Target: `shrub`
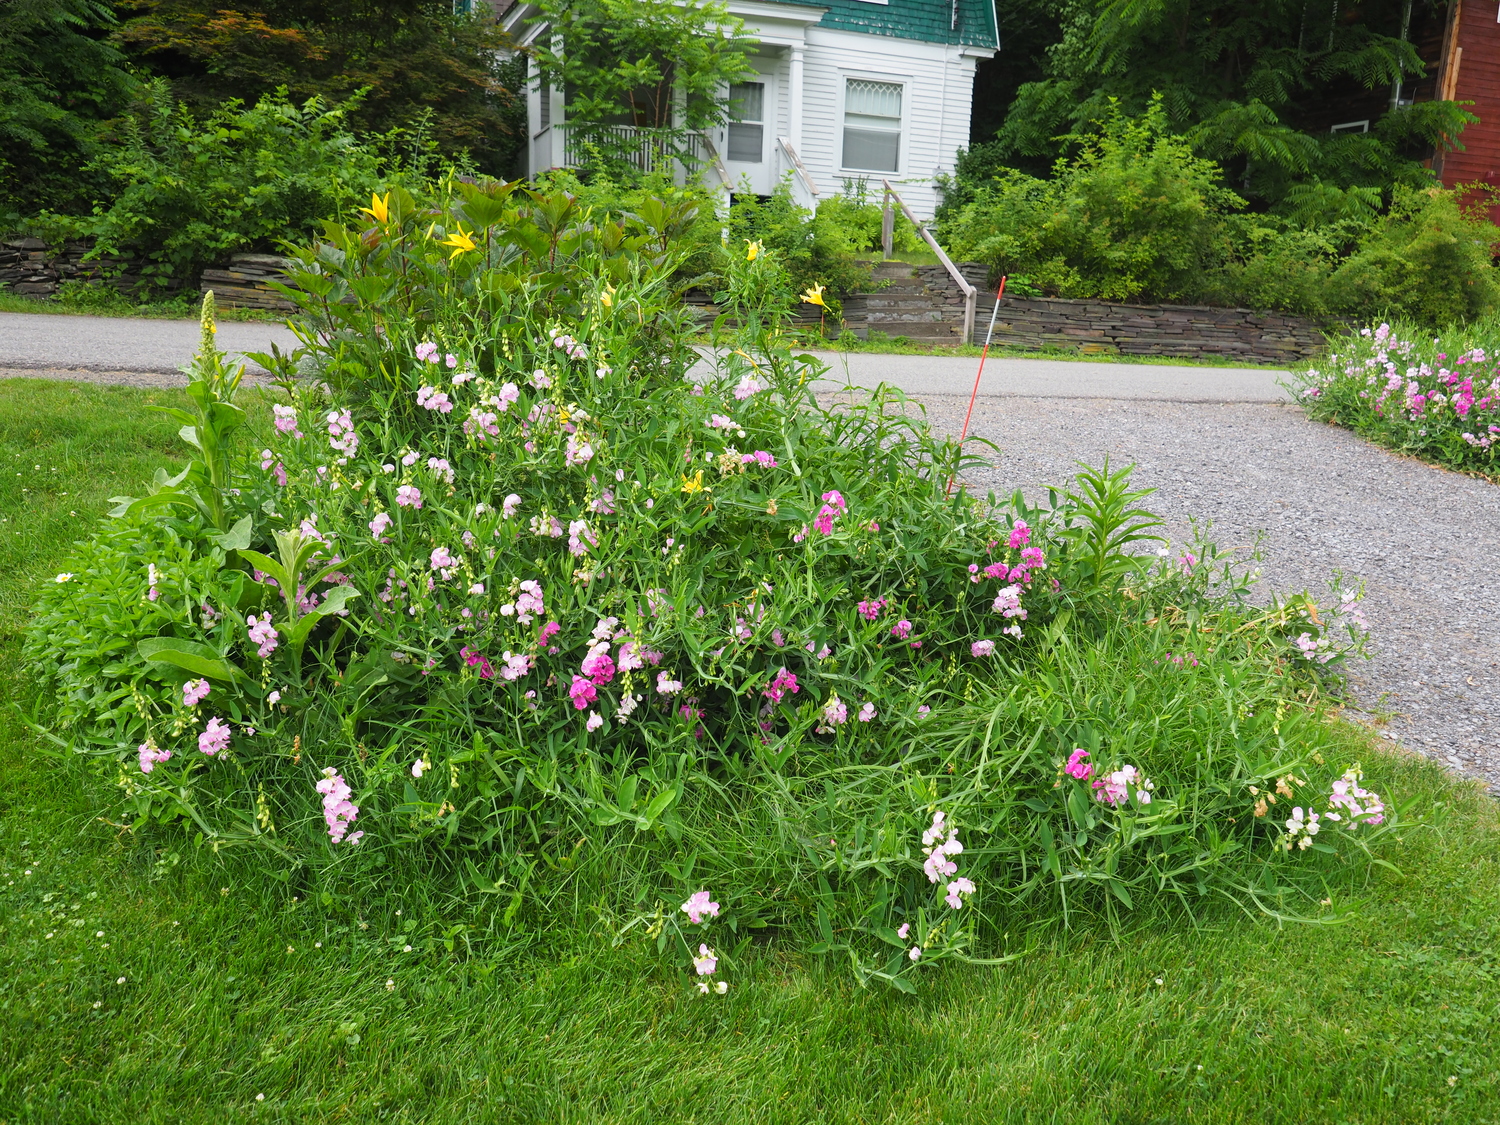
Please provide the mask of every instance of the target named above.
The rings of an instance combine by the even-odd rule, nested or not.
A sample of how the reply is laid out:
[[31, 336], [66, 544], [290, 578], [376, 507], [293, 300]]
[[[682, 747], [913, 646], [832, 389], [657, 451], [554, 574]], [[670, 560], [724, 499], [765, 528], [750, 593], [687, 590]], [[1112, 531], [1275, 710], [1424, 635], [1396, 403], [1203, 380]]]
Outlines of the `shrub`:
[[723, 280], [742, 333], [706, 365], [687, 344], [693, 323], [669, 299], [675, 255], [658, 253], [667, 204], [602, 222], [572, 197], [483, 182], [428, 207], [397, 188], [299, 253], [303, 350], [262, 357], [289, 392], [268, 426], [244, 412], [207, 320], [191, 386], [190, 463], [117, 511], [41, 599], [25, 653], [43, 691], [64, 699], [57, 732], [108, 779], [129, 823], [178, 822], [216, 848], [252, 847], [285, 876], [378, 887], [420, 869], [509, 903], [498, 926], [586, 925], [648, 937], [707, 986], [747, 929], [771, 926], [900, 989], [944, 958], [1002, 953], [1011, 911], [1115, 911], [1165, 896], [1190, 906], [1216, 895], [1281, 915], [1322, 898], [1329, 865], [1357, 859], [1396, 821], [1341, 762], [1323, 761], [1329, 737], [1303, 702], [1359, 638], [1355, 590], [1321, 615], [1305, 595], [1251, 611], [1240, 579], [1208, 544], [1146, 555], [1157, 525], [1123, 470], [1090, 471], [1042, 510], [948, 490], [971, 456], [932, 435], [888, 387], [841, 408], [819, 404], [806, 389], [827, 370], [788, 346], [788, 278], [774, 250], [724, 249]]
[[1225, 247], [1221, 264], [1204, 276], [1203, 296], [1215, 304], [1279, 310], [1314, 318], [1327, 316], [1329, 280], [1337, 266], [1342, 248], [1353, 243], [1359, 232], [1349, 230], [1350, 223], [1326, 228], [1300, 229], [1270, 215], [1236, 215], [1227, 217], [1221, 235]]
[[110, 6], [102, 0], [32, 0], [0, 7], [0, 230], [10, 231], [18, 221], [44, 207], [87, 207], [92, 181], [81, 173], [95, 149], [100, 123], [115, 114], [120, 103], [128, 98], [136, 82], [122, 65], [124, 58], [102, 36], [115, 22]]
[[1491, 258], [1500, 239], [1500, 229], [1484, 219], [1465, 213], [1460, 192], [1433, 188], [1422, 192], [1398, 189], [1390, 211], [1330, 279], [1329, 302], [1333, 309], [1367, 317], [1384, 316], [1409, 318], [1429, 327], [1441, 327], [1473, 319], [1495, 309], [1500, 292]]
[[[868, 180], [844, 181], [840, 193], [823, 200], [818, 205], [814, 221], [818, 237], [827, 239], [830, 245], [839, 248], [837, 252], [848, 255], [877, 253], [882, 250], [883, 209], [869, 189]], [[897, 207], [893, 219], [893, 250], [898, 253], [930, 253], [929, 249], [914, 226]]]
[[871, 279], [871, 268], [853, 257], [861, 248], [848, 229], [838, 221], [841, 216], [837, 209], [825, 219], [822, 205], [815, 216], [793, 200], [788, 176], [764, 199], [751, 195], [737, 195], [729, 211], [726, 227], [731, 245], [739, 246], [755, 240], [767, 248], [790, 276], [793, 289], [800, 291], [814, 285], [825, 285], [833, 294], [848, 294], [865, 288]]
[[151, 82], [119, 145], [102, 150], [94, 167], [115, 186], [109, 205], [98, 207], [92, 219], [76, 221], [72, 234], [93, 236], [98, 254], [143, 254], [148, 262], [142, 273], [158, 282], [191, 279], [199, 269], [239, 250], [272, 248], [277, 239], [310, 235], [318, 222], [347, 208], [377, 184], [377, 156], [344, 127], [346, 107], [325, 107], [315, 98], [295, 107], [281, 93], [266, 96], [249, 109], [230, 101], [201, 124], [170, 95], [165, 81]]
[[1413, 323], [1381, 324], [1335, 341], [1328, 359], [1294, 377], [1291, 385], [1310, 417], [1349, 427], [1379, 443], [1456, 469], [1483, 473], [1500, 479], [1500, 370], [1500, 336], [1492, 319], [1472, 326], [1452, 329], [1436, 339]]
[[1203, 262], [1211, 255], [1221, 216], [1241, 206], [1243, 201], [1219, 184], [1221, 172], [1216, 163], [1194, 156], [1186, 140], [1169, 133], [1159, 102], [1142, 117], [1131, 120], [1114, 105], [1098, 136], [1082, 138], [1082, 150], [1073, 160], [1059, 160], [1049, 181], [1012, 171], [1001, 174], [943, 224], [942, 235], [952, 256], [986, 262], [997, 273], [1020, 273], [1056, 296], [1084, 298], [1174, 300], [1194, 295], [1200, 287]]

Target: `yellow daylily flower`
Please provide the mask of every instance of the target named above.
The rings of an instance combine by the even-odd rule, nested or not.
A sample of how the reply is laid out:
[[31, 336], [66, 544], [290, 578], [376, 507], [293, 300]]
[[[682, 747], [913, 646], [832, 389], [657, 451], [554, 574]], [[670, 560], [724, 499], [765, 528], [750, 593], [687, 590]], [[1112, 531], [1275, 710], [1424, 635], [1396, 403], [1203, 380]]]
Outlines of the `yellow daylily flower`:
[[825, 287], [820, 284], [811, 287], [807, 290], [800, 294], [799, 299], [804, 302], [814, 304], [824, 308], [827, 307], [822, 295]]
[[461, 227], [446, 239], [439, 241], [439, 245], [454, 247], [450, 260], [458, 257], [461, 253], [476, 250], [476, 245], [472, 238], [471, 233], [463, 231]]
[[613, 301], [613, 296], [617, 290], [615, 287], [606, 284], [604, 291], [600, 296], [600, 303], [605, 307], [612, 307]]
[[761, 241], [752, 241], [746, 238], [747, 248], [747, 261], [754, 261], [763, 248]]
[[379, 223], [384, 224], [388, 221], [389, 213], [388, 205], [390, 192], [384, 198], [372, 193], [370, 208], [360, 208], [361, 212], [369, 215]]
[[685, 475], [682, 476], [682, 484], [681, 491], [686, 494], [690, 495], [698, 492], [703, 491], [702, 479], [703, 477], [703, 471], [699, 470], [691, 480]]

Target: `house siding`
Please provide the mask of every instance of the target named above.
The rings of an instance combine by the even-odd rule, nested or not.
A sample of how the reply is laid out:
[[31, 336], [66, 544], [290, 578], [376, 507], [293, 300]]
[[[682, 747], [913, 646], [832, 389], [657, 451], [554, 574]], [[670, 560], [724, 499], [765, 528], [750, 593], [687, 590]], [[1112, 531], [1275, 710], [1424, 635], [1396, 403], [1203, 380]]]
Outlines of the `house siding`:
[[[839, 191], [844, 181], [864, 178], [878, 197], [882, 177], [890, 179], [919, 218], [930, 218], [939, 201], [932, 177], [952, 170], [957, 148], [967, 145], [975, 59], [965, 56], [961, 47], [827, 29], [821, 25], [808, 29], [804, 89], [802, 160], [825, 198]], [[863, 172], [841, 168], [843, 84], [848, 76], [903, 82], [905, 86], [901, 161], [897, 173]]]
[[[1474, 0], [1460, 0], [1451, 11], [1446, 55], [1438, 80], [1438, 94], [1474, 104], [1468, 108], [1481, 120], [1465, 128], [1459, 139], [1464, 149], [1441, 154], [1439, 162], [1440, 180], [1448, 187], [1471, 182], [1500, 186], [1500, 25], [1495, 16], [1495, 5]], [[1500, 218], [1500, 208], [1495, 208], [1491, 216]]]

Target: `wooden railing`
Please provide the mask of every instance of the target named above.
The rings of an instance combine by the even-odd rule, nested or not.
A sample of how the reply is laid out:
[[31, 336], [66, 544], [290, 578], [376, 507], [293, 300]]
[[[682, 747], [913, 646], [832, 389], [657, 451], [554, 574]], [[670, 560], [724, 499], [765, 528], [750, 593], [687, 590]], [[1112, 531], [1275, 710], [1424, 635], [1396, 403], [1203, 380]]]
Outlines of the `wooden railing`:
[[963, 293], [965, 298], [962, 340], [966, 344], [972, 342], [976, 316], [977, 290], [963, 275], [940, 246], [923, 223], [919, 221], [899, 194], [887, 180], [881, 179], [884, 190], [882, 225], [882, 248], [884, 257], [888, 259], [893, 255], [894, 227], [894, 212], [891, 204], [893, 199], [917, 230]]
[[777, 137], [778, 144], [798, 177], [814, 201], [814, 210], [820, 193], [818, 188], [805, 168], [798, 154], [788, 138]]
[[639, 126], [615, 125], [592, 127], [580, 135], [570, 128], [564, 128], [563, 162], [565, 167], [575, 167], [584, 162], [587, 145], [592, 142], [607, 153], [646, 173], [672, 167], [678, 158], [682, 137], [672, 131]]

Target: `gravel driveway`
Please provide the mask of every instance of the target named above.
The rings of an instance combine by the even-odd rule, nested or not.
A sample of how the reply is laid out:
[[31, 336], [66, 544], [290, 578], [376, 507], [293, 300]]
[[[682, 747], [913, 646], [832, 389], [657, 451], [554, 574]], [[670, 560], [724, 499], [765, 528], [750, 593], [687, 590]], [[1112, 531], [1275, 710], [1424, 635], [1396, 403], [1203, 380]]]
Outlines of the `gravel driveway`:
[[[1188, 516], [1213, 522], [1213, 537], [1223, 546], [1247, 545], [1265, 530], [1263, 578], [1274, 590], [1323, 592], [1333, 569], [1364, 579], [1374, 658], [1349, 669], [1356, 699], [1366, 711], [1394, 712], [1383, 733], [1500, 788], [1500, 487], [1392, 455], [1344, 431], [1310, 421], [1289, 405], [1060, 398], [980, 398], [970, 432], [994, 440], [1002, 450], [989, 468], [971, 474], [976, 488], [1006, 496], [1019, 486], [1033, 500], [1045, 498], [1044, 484], [1069, 481], [1077, 458], [1098, 465], [1107, 452], [1116, 466], [1136, 462], [1136, 486], [1158, 489], [1145, 503], [1166, 518], [1174, 542], [1188, 539]], [[957, 434], [968, 397], [920, 396], [936, 429]]]

